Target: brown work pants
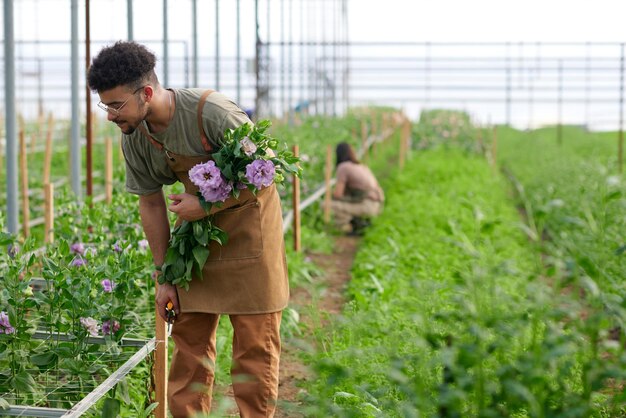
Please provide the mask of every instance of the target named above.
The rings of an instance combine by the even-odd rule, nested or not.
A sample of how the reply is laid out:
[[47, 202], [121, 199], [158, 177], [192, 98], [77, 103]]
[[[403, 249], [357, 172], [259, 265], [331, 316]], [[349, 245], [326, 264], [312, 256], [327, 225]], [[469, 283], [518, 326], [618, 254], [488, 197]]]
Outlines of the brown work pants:
[[[233, 363], [231, 368], [234, 396], [242, 418], [274, 417], [278, 393], [278, 376], [281, 345], [279, 332], [282, 312], [275, 313], [247, 315], [229, 315], [234, 330], [233, 345]], [[173, 326], [172, 334], [175, 344], [175, 348], [171, 364], [168, 383], [168, 396], [169, 408], [174, 418], [190, 417], [197, 413], [210, 413], [216, 354], [216, 331], [220, 315], [204, 313], [181, 313]]]
[[373, 217], [379, 215], [382, 209], [382, 203], [380, 202], [369, 199], [365, 199], [360, 202], [352, 202], [340, 200], [331, 200], [331, 208], [333, 212], [335, 224], [337, 228], [343, 231], [348, 231], [349, 229], [351, 219], [356, 216], [365, 217]]

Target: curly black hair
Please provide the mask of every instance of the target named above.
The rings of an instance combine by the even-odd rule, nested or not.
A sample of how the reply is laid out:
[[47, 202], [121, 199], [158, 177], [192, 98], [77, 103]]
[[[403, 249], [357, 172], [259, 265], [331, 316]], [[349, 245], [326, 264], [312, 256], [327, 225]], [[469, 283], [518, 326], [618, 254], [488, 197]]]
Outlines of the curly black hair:
[[158, 83], [154, 70], [156, 62], [156, 56], [144, 46], [136, 42], [118, 41], [114, 45], [103, 48], [93, 60], [87, 74], [87, 80], [89, 88], [95, 92], [102, 92], [123, 85], [128, 85], [134, 87], [141, 87], [142, 83], [149, 81]]

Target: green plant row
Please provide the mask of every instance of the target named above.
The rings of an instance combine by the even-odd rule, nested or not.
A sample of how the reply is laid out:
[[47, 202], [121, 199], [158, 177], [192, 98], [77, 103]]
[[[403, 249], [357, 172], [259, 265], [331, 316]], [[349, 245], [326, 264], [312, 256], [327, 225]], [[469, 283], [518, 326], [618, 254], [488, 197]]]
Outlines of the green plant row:
[[[408, 161], [406, 169], [384, 183], [387, 196], [386, 208], [367, 234], [355, 260], [349, 294], [351, 301], [327, 334], [319, 333], [320, 345], [324, 350], [311, 360], [320, 378], [308, 385], [308, 416], [363, 417], [391, 416], [404, 417], [432, 416], [451, 417], [546, 417], [611, 416], [622, 411], [624, 399], [619, 383], [624, 377], [625, 357], [621, 346], [607, 337], [606, 315], [588, 309], [588, 300], [554, 291], [548, 284], [538, 250], [527, 241], [520, 219], [506, 193], [506, 183], [480, 158], [449, 147], [424, 151]], [[586, 315], [597, 318], [591, 323]]]
[[626, 316], [626, 291], [623, 284], [623, 275], [626, 268], [625, 240], [626, 220], [623, 213], [626, 208], [626, 185], [617, 168], [617, 134], [601, 134], [589, 133], [574, 127], [564, 127], [562, 144], [557, 141], [555, 129], [545, 129], [529, 132], [522, 132], [505, 128], [498, 129], [499, 162], [504, 168], [515, 186], [518, 201], [529, 221], [530, 232], [546, 256], [546, 261], [561, 286], [583, 287], [593, 294], [596, 290], [607, 294], [606, 309], [614, 312], [613, 325], [620, 328], [623, 333]]
[[[42, 244], [43, 232], [39, 231], [23, 243], [6, 234], [2, 236], [0, 259], [0, 311], [5, 314], [0, 321], [0, 335], [0, 403], [6, 403], [35, 406], [69, 407], [87, 394], [103, 379], [135, 352], [137, 348], [122, 348], [119, 343], [123, 337], [147, 338], [152, 335], [154, 315], [152, 264], [140, 225], [136, 196], [123, 192], [123, 164], [119, 163], [116, 171], [114, 197], [112, 205], [91, 202], [77, 203], [68, 186], [60, 188], [56, 202], [55, 243], [33, 256], [25, 256]], [[150, 387], [145, 383], [151, 365], [149, 361], [140, 366], [93, 409], [93, 416], [102, 412], [113, 417], [118, 410], [122, 416], [139, 416], [150, 411]], [[293, 287], [310, 282], [319, 271], [304, 254], [292, 252], [288, 236], [288, 254], [290, 278]], [[327, 237], [317, 227], [322, 220], [319, 208], [312, 208], [312, 216], [304, 217], [303, 239], [307, 247], [331, 252]], [[218, 384], [229, 382], [231, 330], [226, 326], [220, 326], [218, 333]], [[298, 333], [298, 311], [289, 308], [284, 315], [282, 333], [287, 336]], [[319, 123], [341, 134], [341, 138], [350, 136], [345, 119], [320, 120]], [[306, 178], [306, 184], [320, 184], [323, 170]], [[33, 337], [35, 330], [47, 330], [51, 337], [43, 341]], [[314, 156], [324, 148], [308, 142], [304, 148]], [[104, 339], [105, 344], [94, 344], [89, 341], [93, 334]], [[315, 130], [314, 124], [305, 122], [301, 130]], [[45, 282], [33, 285], [32, 278], [43, 278]], [[307, 138], [316, 139], [311, 133], [303, 133]], [[34, 153], [32, 160], [36, 162], [40, 155]], [[178, 190], [166, 187], [166, 193]]]

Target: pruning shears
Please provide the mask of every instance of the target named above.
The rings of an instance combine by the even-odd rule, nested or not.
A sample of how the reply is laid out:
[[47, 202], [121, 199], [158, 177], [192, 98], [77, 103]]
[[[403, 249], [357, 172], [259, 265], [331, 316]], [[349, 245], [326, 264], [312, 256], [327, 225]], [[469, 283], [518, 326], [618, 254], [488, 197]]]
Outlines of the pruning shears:
[[167, 336], [171, 335], [171, 327], [175, 320], [176, 314], [173, 308], [173, 304], [170, 300], [167, 304], [166, 309], [167, 330]]

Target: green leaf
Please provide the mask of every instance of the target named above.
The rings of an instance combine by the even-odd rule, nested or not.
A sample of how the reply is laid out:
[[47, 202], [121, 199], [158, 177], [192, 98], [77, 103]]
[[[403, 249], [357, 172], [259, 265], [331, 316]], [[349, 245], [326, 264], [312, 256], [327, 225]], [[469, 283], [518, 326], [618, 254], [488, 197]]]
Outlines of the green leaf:
[[179, 234], [185, 234], [189, 231], [191, 227], [190, 222], [186, 221], [184, 221], [174, 230]]
[[36, 383], [33, 378], [28, 372], [24, 371], [20, 371], [15, 377], [12, 382], [14, 388], [20, 391], [33, 393], [37, 390], [35, 390]]
[[217, 242], [221, 245], [226, 245], [228, 241], [228, 237], [227, 233], [222, 230], [218, 228], [214, 228], [212, 232], [211, 240], [213, 240]]
[[131, 402], [129, 391], [129, 384], [127, 379], [122, 379], [117, 385], [115, 394], [126, 404], [130, 404]]
[[193, 248], [192, 252], [195, 260], [198, 266], [201, 268], [203, 267], [210, 253], [209, 249], [205, 247], [199, 246], [197, 246]]
[[54, 352], [44, 352], [46, 353], [35, 354], [30, 357], [31, 362], [35, 365], [42, 368], [48, 366], [52, 364], [57, 361], [58, 355]]
[[5, 410], [10, 408], [10, 404], [4, 398], [0, 397], [0, 409]]
[[119, 415], [120, 411], [120, 401], [116, 399], [112, 398], [106, 398], [103, 405], [102, 412], [102, 418], [115, 418]]
[[202, 235], [204, 231], [204, 229], [202, 223], [203, 222], [197, 221], [192, 223], [193, 227], [193, 234], [195, 239], [196, 237], [196, 240], [199, 240]]
[[157, 408], [159, 404], [158, 402], [155, 402], [151, 404], [141, 413], [142, 418], [143, 417], [147, 417], [151, 416], [152, 411], [153, 411]]
[[625, 251], [626, 253], [626, 245], [623, 245], [621, 246], [615, 250], [615, 255], [622, 255]]

